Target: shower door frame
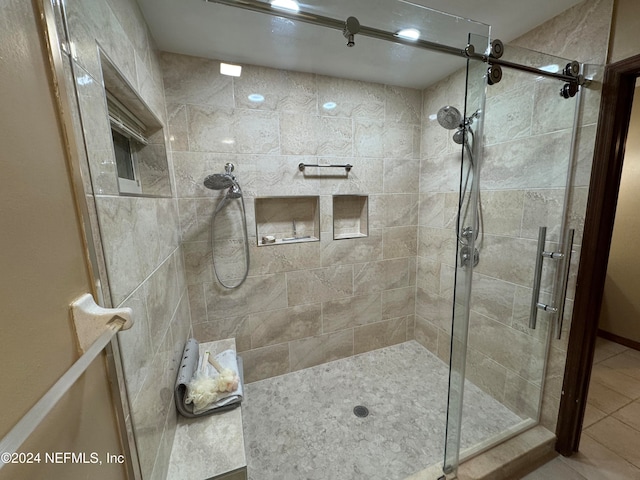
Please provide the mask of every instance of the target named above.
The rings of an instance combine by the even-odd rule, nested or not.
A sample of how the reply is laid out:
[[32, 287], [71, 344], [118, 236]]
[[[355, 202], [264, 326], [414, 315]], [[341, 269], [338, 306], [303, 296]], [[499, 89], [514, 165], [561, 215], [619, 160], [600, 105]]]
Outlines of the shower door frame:
[[569, 456], [578, 451], [593, 361], [599, 319], [603, 295], [624, 157], [636, 81], [640, 74], [640, 54], [609, 65], [605, 69], [585, 220], [582, 248], [577, 279], [572, 326], [570, 331], [563, 385], [556, 431], [557, 440], [556, 450], [564, 456]]

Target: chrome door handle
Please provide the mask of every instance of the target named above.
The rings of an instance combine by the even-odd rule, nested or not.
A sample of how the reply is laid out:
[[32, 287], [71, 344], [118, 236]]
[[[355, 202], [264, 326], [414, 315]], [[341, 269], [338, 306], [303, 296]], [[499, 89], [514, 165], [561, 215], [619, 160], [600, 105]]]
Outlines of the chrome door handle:
[[536, 263], [534, 272], [535, 274], [534, 278], [532, 298], [530, 310], [529, 327], [531, 329], [536, 329], [537, 315], [539, 304], [539, 299], [543, 262], [543, 256], [546, 239], [546, 227], [539, 227], [538, 243], [536, 257]]
[[[564, 312], [569, 271], [571, 259], [571, 252], [575, 230], [571, 229], [568, 230], [563, 241], [562, 252], [548, 252], [543, 250], [546, 242], [546, 227], [540, 227], [537, 247], [535, 272], [531, 305], [530, 310], [529, 329], [535, 329], [536, 327], [538, 310], [542, 310], [552, 313], [556, 315], [555, 330], [556, 339], [560, 339]], [[540, 288], [542, 273], [543, 261], [544, 257], [556, 260], [562, 260], [560, 279], [556, 285], [554, 290], [553, 305], [549, 305], [539, 302]]]
[[558, 310], [556, 320], [556, 329], [555, 331], [556, 339], [560, 339], [561, 335], [568, 283], [569, 274], [572, 254], [572, 249], [575, 231], [575, 229], [569, 229], [565, 236], [563, 244], [563, 257], [562, 272], [559, 287], [556, 291], [554, 302], [558, 306]]

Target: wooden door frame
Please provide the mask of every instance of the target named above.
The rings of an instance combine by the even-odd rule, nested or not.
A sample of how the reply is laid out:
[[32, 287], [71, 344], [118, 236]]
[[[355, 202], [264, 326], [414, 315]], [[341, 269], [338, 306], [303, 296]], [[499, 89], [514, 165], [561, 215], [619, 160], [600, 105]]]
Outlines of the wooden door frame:
[[556, 450], [564, 456], [569, 456], [578, 451], [590, 379], [612, 235], [619, 188], [636, 79], [640, 74], [640, 55], [608, 65], [605, 69], [588, 199], [572, 321], [570, 332], [563, 386], [556, 432], [557, 437]]

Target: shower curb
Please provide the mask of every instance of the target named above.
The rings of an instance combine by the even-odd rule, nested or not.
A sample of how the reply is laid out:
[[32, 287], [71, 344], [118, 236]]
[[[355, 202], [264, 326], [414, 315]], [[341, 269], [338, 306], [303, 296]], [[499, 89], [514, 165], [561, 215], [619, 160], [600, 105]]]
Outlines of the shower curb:
[[554, 434], [542, 426], [536, 426], [496, 446], [491, 449], [464, 462], [459, 466], [457, 475], [443, 475], [441, 463], [429, 467], [406, 478], [405, 480], [439, 480], [443, 478], [447, 480], [506, 480], [521, 478], [558, 455], [554, 448], [556, 438]]
[[459, 466], [457, 480], [505, 480], [519, 478], [529, 473], [558, 455], [554, 448], [556, 437], [553, 433], [541, 426], [536, 426], [498, 445], [490, 450], [463, 463]]

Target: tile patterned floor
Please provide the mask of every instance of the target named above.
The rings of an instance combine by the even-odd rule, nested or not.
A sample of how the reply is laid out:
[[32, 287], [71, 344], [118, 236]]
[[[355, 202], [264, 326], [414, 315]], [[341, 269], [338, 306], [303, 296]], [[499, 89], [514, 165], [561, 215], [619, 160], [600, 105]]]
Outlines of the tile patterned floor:
[[640, 352], [603, 339], [598, 338], [584, 424], [579, 453], [570, 458], [558, 457], [524, 478], [528, 480], [640, 480]]
[[[400, 480], [442, 459], [447, 397], [448, 367], [414, 340], [397, 345], [246, 385], [242, 411], [249, 480]], [[515, 414], [467, 381], [465, 388], [465, 415], [463, 419], [463, 448], [474, 445], [522, 421]], [[352, 409], [359, 404], [367, 406], [371, 412], [367, 418], [357, 418]]]

